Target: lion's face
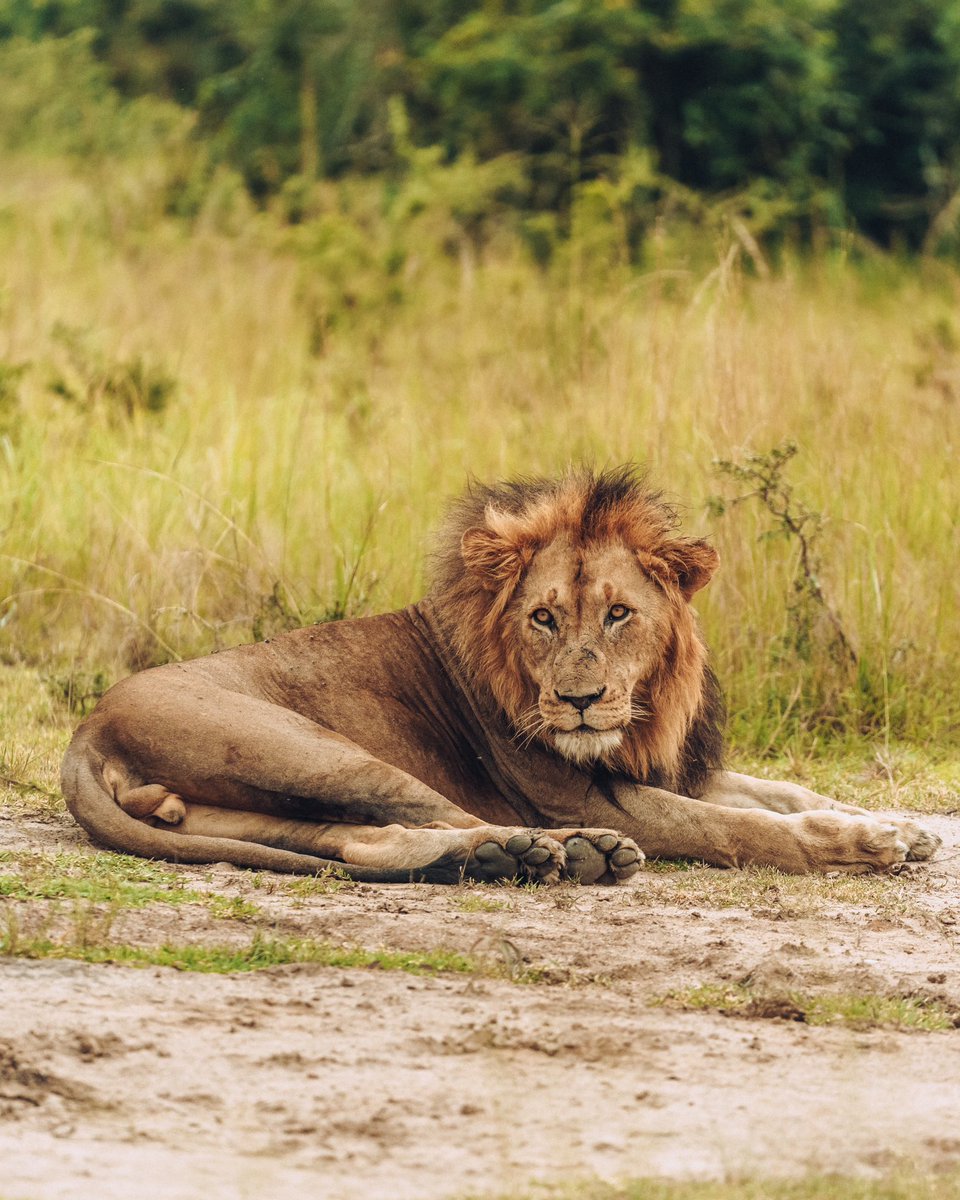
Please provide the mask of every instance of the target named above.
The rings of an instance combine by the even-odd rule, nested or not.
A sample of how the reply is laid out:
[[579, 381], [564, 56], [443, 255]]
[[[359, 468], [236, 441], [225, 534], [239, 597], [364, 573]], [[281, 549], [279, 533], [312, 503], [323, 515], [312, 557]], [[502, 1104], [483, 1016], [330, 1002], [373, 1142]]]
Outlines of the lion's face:
[[475, 684], [490, 695], [522, 738], [538, 738], [562, 756], [585, 767], [597, 762], [635, 779], [676, 777], [681, 765], [681, 752], [704, 695], [706, 655], [689, 599], [711, 579], [719, 560], [709, 543], [677, 533], [674, 512], [627, 469], [608, 473], [574, 472], [556, 482], [519, 483], [471, 496], [452, 521], [437, 594], [450, 626], [457, 655]]
[[512, 610], [519, 627], [523, 667], [536, 692], [536, 703], [519, 719], [524, 732], [535, 733], [565, 757], [578, 763], [602, 760], [619, 747], [629, 724], [645, 715], [637, 696], [638, 685], [649, 678], [666, 653], [671, 633], [671, 608], [661, 587], [642, 570], [635, 554], [618, 542], [576, 550], [563, 535], [535, 556], [518, 590]]

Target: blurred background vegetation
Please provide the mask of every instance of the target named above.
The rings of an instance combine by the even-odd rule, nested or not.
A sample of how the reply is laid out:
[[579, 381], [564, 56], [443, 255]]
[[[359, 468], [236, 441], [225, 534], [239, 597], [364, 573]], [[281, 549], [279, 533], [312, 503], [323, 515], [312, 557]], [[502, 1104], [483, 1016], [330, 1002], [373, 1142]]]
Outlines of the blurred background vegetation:
[[698, 603], [732, 703], [736, 740], [753, 754], [864, 738], [887, 754], [896, 740], [955, 748], [960, 740], [957, 436], [960, 360], [960, 0], [106, 0], [7, 0], [0, 8], [0, 658], [35, 671], [79, 714], [124, 671], [318, 620], [402, 605], [421, 594], [428, 529], [467, 477], [556, 471], [571, 461], [643, 461], [684, 509], [686, 525], [718, 542], [725, 569]]
[[723, 195], [764, 234], [813, 238], [829, 229], [854, 228], [881, 244], [917, 248], [954, 234], [951, 205], [960, 184], [960, 6], [948, 0], [400, 0], [10, 0], [0, 13], [3, 135], [7, 145], [41, 144], [88, 155], [155, 138], [186, 138], [193, 152], [168, 200], [181, 213], [202, 202], [204, 175], [221, 167], [235, 171], [257, 201], [287, 190], [292, 198], [316, 179], [387, 173], [398, 183], [413, 167], [463, 165], [463, 178], [520, 214], [553, 216], [566, 227], [579, 188], [601, 181], [604, 201], [629, 209], [626, 249], [638, 255], [651, 221], [666, 202], [680, 207]]

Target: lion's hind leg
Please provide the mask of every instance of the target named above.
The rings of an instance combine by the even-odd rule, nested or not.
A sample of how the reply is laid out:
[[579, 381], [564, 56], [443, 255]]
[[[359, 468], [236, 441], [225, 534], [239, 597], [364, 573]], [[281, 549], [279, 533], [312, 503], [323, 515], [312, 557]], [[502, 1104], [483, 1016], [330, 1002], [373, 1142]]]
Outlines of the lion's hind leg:
[[237, 839], [359, 866], [410, 871], [413, 878], [434, 882], [455, 882], [462, 877], [480, 880], [519, 879], [551, 883], [558, 882], [567, 859], [563, 847], [556, 839], [540, 830], [480, 825], [461, 830], [438, 822], [412, 828], [396, 824], [382, 826], [304, 821], [187, 802], [176, 832], [191, 835]]

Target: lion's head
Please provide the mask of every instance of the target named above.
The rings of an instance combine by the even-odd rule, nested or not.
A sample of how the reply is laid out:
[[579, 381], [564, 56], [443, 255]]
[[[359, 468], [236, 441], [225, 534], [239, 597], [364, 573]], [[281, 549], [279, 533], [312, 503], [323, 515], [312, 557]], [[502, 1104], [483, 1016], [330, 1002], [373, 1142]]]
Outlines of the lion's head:
[[597, 474], [580, 470], [553, 481], [536, 480], [473, 488], [452, 514], [440, 555], [434, 598], [443, 613], [459, 657], [475, 686], [488, 690], [520, 736], [536, 738], [567, 759], [585, 767], [601, 767], [639, 779], [693, 791], [704, 771], [720, 763], [719, 700], [689, 598], [709, 581], [718, 564], [717, 552], [705, 542], [677, 535], [675, 512], [629, 467]]

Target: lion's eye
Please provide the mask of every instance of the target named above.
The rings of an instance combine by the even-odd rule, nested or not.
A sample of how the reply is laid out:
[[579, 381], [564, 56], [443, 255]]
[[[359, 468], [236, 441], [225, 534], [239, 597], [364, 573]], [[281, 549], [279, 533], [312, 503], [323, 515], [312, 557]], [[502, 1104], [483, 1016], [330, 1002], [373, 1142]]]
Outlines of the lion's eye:
[[537, 627], [548, 629], [554, 627], [554, 619], [552, 614], [549, 609], [543, 608], [537, 608], [531, 615], [531, 620]]
[[620, 622], [626, 619], [630, 615], [630, 611], [624, 604], [614, 604], [610, 609], [608, 613], [608, 620], [614, 623]]

